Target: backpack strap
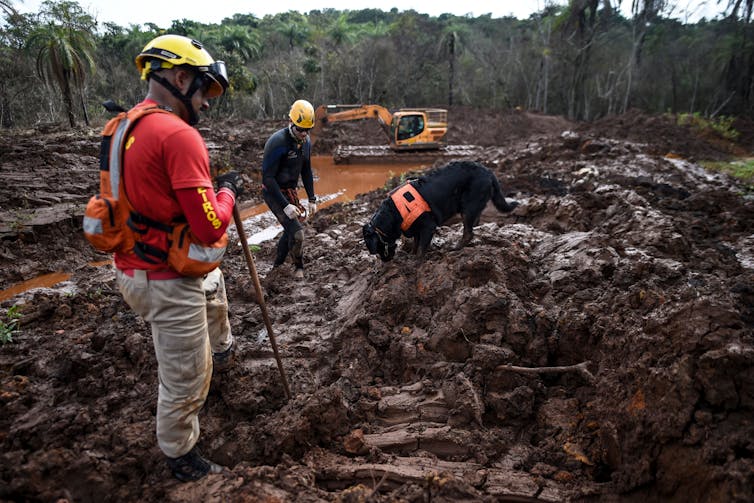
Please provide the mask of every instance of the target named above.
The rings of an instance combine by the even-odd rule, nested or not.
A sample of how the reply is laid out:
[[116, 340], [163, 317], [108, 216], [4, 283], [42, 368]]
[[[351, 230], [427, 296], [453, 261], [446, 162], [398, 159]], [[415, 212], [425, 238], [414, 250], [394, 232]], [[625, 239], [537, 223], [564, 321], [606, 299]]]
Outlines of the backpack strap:
[[[123, 159], [128, 135], [139, 120], [146, 115], [153, 113], [169, 113], [168, 109], [158, 106], [136, 108], [120, 113], [109, 121], [103, 129], [100, 153], [100, 193], [109, 193], [115, 200], [120, 199], [127, 209], [127, 215], [126, 226], [137, 235], [144, 235], [147, 231], [146, 227], [152, 227], [168, 233], [172, 232], [173, 226], [158, 222], [136, 212], [128, 199], [123, 180], [124, 172]], [[136, 239], [133, 251], [146, 262], [155, 264], [165, 262], [167, 258], [167, 252], [141, 242]]]
[[[128, 111], [120, 113], [108, 122], [102, 132], [103, 138], [100, 157], [100, 169], [109, 172], [110, 192], [116, 199], [123, 197], [131, 210], [133, 209], [127, 198], [124, 184], [122, 187], [123, 169], [122, 161], [125, 150], [125, 140], [130, 132], [139, 120], [146, 115], [153, 113], [169, 113], [168, 109], [158, 106], [151, 106], [132, 109]], [[124, 188], [121, 194], [120, 188]]]

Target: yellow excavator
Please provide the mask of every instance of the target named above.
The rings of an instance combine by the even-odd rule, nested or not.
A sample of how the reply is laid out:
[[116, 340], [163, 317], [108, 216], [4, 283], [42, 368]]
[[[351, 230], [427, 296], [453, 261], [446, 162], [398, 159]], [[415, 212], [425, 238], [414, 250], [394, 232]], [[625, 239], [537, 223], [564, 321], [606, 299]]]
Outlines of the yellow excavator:
[[327, 124], [336, 122], [363, 119], [376, 119], [388, 137], [390, 149], [398, 151], [409, 150], [433, 150], [440, 149], [445, 143], [445, 138], [447, 131], [447, 110], [435, 108], [407, 108], [391, 113], [387, 108], [377, 105], [320, 105], [315, 112], [315, 124], [311, 134], [312, 143], [322, 134], [322, 130]]

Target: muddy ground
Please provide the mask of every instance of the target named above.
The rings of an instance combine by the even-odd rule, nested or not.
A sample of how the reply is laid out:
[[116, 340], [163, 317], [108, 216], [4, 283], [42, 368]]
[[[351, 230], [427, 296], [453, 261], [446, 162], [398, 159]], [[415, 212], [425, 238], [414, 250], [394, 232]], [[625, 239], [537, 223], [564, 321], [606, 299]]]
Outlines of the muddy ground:
[[[91, 250], [80, 230], [82, 207], [97, 185], [98, 130], [58, 131], [48, 127], [0, 133], [0, 289], [56, 270], [72, 273], [70, 280], [52, 287], [27, 291], [2, 302], [3, 328], [8, 328], [8, 309], [21, 312], [18, 329], [0, 350], [0, 501], [91, 502], [224, 501], [371, 502], [516, 501], [754, 501], [754, 199], [744, 186], [725, 176], [704, 171], [699, 161], [754, 153], [752, 136], [745, 133], [736, 145], [636, 112], [586, 125], [531, 113], [453, 109], [448, 143], [484, 146], [474, 158], [495, 171], [508, 197], [522, 203], [511, 215], [486, 208], [471, 247], [454, 249], [462, 231], [457, 220], [439, 229], [428, 257], [422, 263], [400, 248], [395, 261], [384, 264], [366, 253], [360, 231], [383, 198], [387, 187], [319, 211], [307, 226], [307, 280], [295, 282], [289, 269], [271, 272], [274, 242], [265, 242], [254, 256], [293, 397], [287, 401], [241, 248], [233, 245], [223, 265], [229, 292], [232, 326], [239, 345], [235, 367], [215, 377], [201, 418], [201, 449], [229, 471], [184, 485], [172, 479], [155, 441], [156, 366], [148, 327], [120, 299], [110, 265], [91, 265], [109, 258]], [[216, 166], [233, 166], [257, 181], [263, 143], [280, 121], [201, 123]], [[320, 154], [343, 144], [381, 144], [379, 129], [352, 123], [339, 125], [316, 145]], [[258, 189], [251, 189], [242, 203], [259, 203]]]

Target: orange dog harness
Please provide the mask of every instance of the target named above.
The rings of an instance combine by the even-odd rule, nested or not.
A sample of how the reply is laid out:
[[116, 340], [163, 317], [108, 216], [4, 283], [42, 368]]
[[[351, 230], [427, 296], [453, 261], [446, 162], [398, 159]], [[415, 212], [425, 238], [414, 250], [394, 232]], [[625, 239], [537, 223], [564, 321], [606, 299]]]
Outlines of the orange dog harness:
[[406, 182], [394, 190], [390, 193], [390, 197], [398, 210], [402, 218], [401, 230], [406, 231], [420, 215], [431, 210], [428, 204], [415, 188], [408, 182]]

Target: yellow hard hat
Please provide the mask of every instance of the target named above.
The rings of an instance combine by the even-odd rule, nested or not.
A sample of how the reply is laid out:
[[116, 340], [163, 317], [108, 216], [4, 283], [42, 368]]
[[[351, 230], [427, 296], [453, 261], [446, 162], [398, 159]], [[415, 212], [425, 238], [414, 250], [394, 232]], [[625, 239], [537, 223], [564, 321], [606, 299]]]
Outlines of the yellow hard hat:
[[201, 43], [193, 39], [179, 35], [169, 34], [156, 37], [146, 45], [139, 55], [134, 60], [143, 80], [147, 80], [150, 72], [164, 68], [171, 68], [175, 66], [191, 66], [211, 80], [207, 97], [210, 98], [222, 95], [228, 88], [227, 70], [223, 61], [215, 61]]
[[293, 103], [289, 112], [289, 118], [297, 127], [309, 129], [314, 126], [315, 116], [315, 112], [311, 103], [305, 100], [298, 100]]

